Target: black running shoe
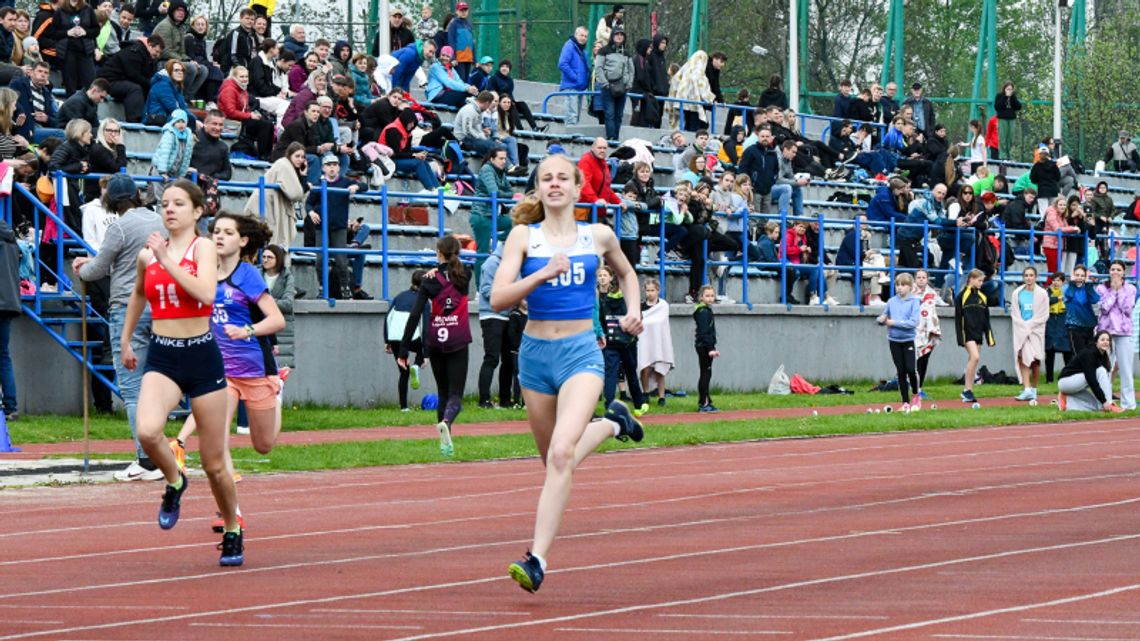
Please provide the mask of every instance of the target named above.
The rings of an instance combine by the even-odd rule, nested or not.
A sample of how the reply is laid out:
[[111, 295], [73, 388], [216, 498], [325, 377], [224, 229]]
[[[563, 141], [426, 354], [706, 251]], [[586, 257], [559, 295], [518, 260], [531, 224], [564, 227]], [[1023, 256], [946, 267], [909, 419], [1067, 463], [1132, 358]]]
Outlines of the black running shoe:
[[220, 566], [226, 567], [233, 566], [241, 566], [244, 562], [243, 532], [240, 530], [237, 532], [225, 532], [221, 543], [217, 546], [221, 551], [219, 562]]
[[628, 407], [622, 401], [613, 401], [609, 405], [605, 414], [605, 418], [618, 424], [620, 429], [616, 437], [618, 440], [625, 441], [631, 440], [635, 442], [639, 442], [643, 439], [644, 433], [641, 423], [635, 419]]
[[181, 497], [188, 487], [188, 480], [184, 473], [179, 472], [182, 481], [182, 485], [180, 489], [176, 489], [167, 483], [158, 516], [158, 522], [161, 529], [168, 530], [175, 526], [178, 520], [180, 512], [180, 501]]
[[541, 585], [544, 578], [544, 572], [538, 560], [528, 551], [522, 560], [514, 562], [509, 566], [508, 571], [510, 577], [516, 581], [522, 589], [532, 593], [537, 592]]

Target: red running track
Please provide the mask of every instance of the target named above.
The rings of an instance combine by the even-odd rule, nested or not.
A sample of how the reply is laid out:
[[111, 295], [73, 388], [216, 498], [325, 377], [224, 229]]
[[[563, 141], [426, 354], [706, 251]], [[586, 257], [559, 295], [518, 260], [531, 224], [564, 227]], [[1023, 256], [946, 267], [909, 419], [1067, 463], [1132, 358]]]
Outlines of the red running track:
[[203, 481], [192, 481], [177, 529], [161, 532], [154, 521], [159, 495], [155, 483], [27, 489], [0, 493], [0, 639], [134, 640], [471, 639], [478, 640], [683, 639], [898, 640], [1077, 639], [1099, 641], [1140, 638], [1140, 423], [1130, 420], [634, 450], [595, 456], [582, 467], [546, 582], [537, 596], [522, 592], [505, 576], [506, 565], [526, 550], [542, 474], [536, 459], [248, 477], [239, 487], [249, 524], [245, 568], [217, 568], [212, 501]]

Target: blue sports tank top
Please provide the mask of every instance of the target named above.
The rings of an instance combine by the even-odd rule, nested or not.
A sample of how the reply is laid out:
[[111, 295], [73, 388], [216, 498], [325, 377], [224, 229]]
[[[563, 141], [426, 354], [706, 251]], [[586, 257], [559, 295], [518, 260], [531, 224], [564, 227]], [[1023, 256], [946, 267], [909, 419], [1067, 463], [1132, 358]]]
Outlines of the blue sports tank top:
[[542, 284], [527, 296], [529, 318], [535, 320], [572, 320], [593, 319], [596, 294], [596, 276], [600, 261], [595, 245], [591, 225], [578, 222], [576, 240], [570, 247], [556, 247], [547, 242], [540, 223], [530, 224], [526, 258], [522, 266], [522, 276], [526, 277], [544, 268], [556, 253], [565, 253], [572, 263], [570, 270]]

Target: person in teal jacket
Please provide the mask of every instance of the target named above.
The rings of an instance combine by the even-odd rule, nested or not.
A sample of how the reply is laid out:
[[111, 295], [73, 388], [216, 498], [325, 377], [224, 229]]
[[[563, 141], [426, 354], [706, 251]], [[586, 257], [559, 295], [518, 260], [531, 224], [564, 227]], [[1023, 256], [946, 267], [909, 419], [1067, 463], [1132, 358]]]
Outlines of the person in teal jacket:
[[452, 64], [453, 53], [450, 47], [445, 46], [440, 51], [437, 59], [431, 66], [428, 73], [428, 81], [425, 93], [430, 103], [451, 105], [458, 108], [463, 106], [469, 96], [477, 93], [474, 87], [467, 84], [460, 74]]
[[[475, 196], [479, 198], [490, 198], [494, 193], [500, 204], [513, 203], [513, 192], [509, 184], [506, 171], [508, 161], [506, 150], [501, 147], [495, 147], [486, 155], [475, 184]], [[492, 229], [494, 221], [490, 202], [479, 201], [472, 204], [469, 220], [476, 243], [476, 249], [479, 256], [476, 260], [475, 273], [479, 273], [486, 254], [490, 253]], [[508, 216], [500, 214], [497, 222], [500, 231], [509, 230], [512, 224]]]
[[169, 180], [181, 178], [186, 175], [190, 167], [194, 138], [188, 124], [188, 113], [181, 109], [176, 109], [164, 126], [159, 142], [152, 156], [152, 163], [155, 173]]

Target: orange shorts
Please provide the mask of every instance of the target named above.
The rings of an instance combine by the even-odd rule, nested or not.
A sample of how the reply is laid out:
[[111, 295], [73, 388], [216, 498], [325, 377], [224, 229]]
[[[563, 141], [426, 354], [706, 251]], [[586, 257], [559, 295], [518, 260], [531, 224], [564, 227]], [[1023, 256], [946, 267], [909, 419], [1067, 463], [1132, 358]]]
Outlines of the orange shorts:
[[277, 397], [281, 388], [281, 382], [279, 377], [275, 375], [266, 377], [246, 378], [239, 378], [227, 377], [227, 384], [228, 392], [237, 399], [245, 402], [247, 409], [254, 410], [265, 410], [274, 409], [277, 404]]

